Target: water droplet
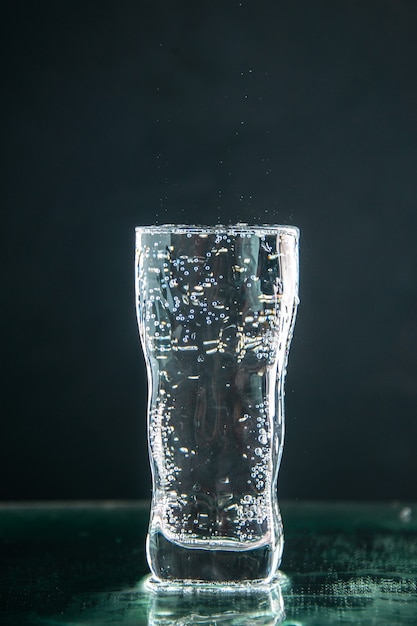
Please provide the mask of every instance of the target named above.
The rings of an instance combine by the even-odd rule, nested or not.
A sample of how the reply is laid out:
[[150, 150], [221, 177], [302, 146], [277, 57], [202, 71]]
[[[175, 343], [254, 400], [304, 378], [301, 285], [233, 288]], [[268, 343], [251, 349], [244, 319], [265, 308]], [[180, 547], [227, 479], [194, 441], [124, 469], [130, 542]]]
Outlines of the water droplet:
[[403, 507], [400, 512], [399, 515], [399, 517], [401, 521], [406, 523], [411, 521], [412, 515], [412, 511], [410, 507]]

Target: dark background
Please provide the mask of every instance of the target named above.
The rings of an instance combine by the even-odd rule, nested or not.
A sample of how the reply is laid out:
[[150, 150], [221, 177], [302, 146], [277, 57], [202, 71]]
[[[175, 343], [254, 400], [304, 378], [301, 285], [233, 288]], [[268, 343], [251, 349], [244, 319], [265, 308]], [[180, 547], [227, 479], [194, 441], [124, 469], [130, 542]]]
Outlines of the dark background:
[[0, 499], [133, 498], [151, 495], [146, 442], [146, 379], [135, 318], [133, 257], [135, 225], [159, 222], [224, 223], [293, 223], [301, 228], [300, 305], [290, 357], [286, 387], [287, 433], [278, 487], [282, 498], [391, 500], [416, 499], [417, 452], [417, 3], [413, 0], [253, 0], [32, 2], [27, 0], [3, 6], [2, 137], [1, 352]]

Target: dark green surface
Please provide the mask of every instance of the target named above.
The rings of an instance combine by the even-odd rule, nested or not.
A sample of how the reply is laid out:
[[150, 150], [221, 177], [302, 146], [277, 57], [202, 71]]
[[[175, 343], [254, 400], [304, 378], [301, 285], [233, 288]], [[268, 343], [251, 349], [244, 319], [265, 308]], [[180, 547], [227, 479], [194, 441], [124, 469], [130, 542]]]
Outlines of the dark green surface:
[[284, 557], [281, 569], [285, 574], [281, 587], [268, 593], [231, 595], [223, 594], [156, 596], [144, 591], [141, 582], [147, 571], [144, 547], [149, 507], [142, 503], [81, 503], [68, 505], [4, 505], [0, 510], [0, 623], [10, 625], [64, 625], [116, 624], [141, 626], [147, 623], [160, 626], [283, 624], [296, 626], [342, 624], [369, 625], [417, 625], [417, 505], [406, 504], [378, 505], [283, 503], [281, 507], [285, 531]]

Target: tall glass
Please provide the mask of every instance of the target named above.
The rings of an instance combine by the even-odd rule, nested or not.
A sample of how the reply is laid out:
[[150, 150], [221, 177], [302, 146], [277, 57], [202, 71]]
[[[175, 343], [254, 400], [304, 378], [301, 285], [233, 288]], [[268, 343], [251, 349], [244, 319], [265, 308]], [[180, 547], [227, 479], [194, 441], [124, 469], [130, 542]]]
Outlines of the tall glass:
[[169, 587], [179, 584], [238, 586], [272, 581], [277, 571], [283, 550], [283, 534], [276, 487], [284, 434], [284, 378], [298, 301], [298, 229], [291, 226], [237, 226], [196, 226], [178, 225], [144, 226], [136, 229], [136, 291], [138, 324], [148, 372], [148, 435], [153, 491], [147, 546], [147, 558], [154, 580]]

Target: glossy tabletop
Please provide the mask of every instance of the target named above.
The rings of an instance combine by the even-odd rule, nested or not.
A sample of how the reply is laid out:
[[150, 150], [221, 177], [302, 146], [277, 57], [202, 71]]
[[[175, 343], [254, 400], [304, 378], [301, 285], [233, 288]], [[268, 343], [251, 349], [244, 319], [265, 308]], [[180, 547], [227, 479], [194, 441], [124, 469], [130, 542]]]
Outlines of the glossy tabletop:
[[144, 548], [148, 517], [148, 504], [140, 502], [53, 503], [49, 504], [0, 504], [0, 625], [93, 625], [103, 624], [176, 626], [201, 625], [250, 625], [323, 626], [336, 624], [375, 625], [417, 625], [417, 505], [407, 503], [375, 504], [283, 502], [281, 506], [285, 533], [285, 545], [279, 585], [274, 588], [236, 594], [188, 592], [168, 595], [147, 592], [143, 586], [144, 577], [148, 574]]

